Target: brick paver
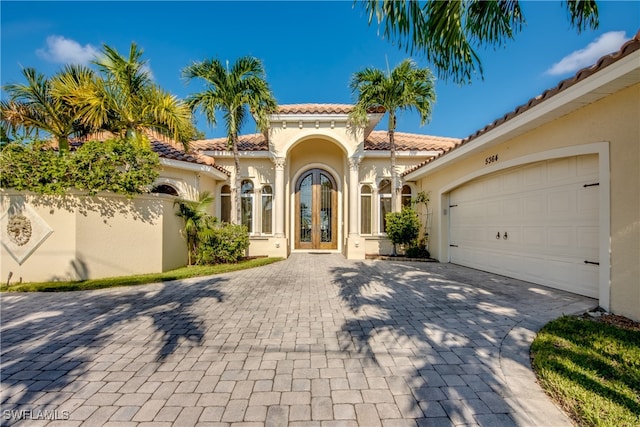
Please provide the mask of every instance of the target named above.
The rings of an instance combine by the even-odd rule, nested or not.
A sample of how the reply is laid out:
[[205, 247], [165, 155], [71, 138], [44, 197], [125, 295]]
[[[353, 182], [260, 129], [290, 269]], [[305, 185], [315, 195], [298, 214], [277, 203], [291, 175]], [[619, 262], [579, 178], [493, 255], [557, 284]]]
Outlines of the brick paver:
[[217, 425], [321, 426], [472, 425], [571, 425], [568, 418], [548, 400], [537, 384], [529, 363], [529, 346], [539, 328], [559, 315], [583, 311], [596, 305], [595, 300], [449, 264], [382, 261], [350, 261], [338, 254], [293, 253], [288, 260], [256, 269], [203, 278], [134, 287], [53, 294], [3, 294], [1, 301], [1, 382], [2, 425]]

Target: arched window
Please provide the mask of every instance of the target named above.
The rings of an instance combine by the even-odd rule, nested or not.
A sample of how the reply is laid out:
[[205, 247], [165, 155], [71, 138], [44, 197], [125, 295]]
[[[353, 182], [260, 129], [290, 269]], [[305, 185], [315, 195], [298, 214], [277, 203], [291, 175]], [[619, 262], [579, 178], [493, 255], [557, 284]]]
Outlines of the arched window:
[[272, 234], [273, 214], [273, 191], [271, 185], [264, 185], [262, 191], [262, 230], [261, 230], [263, 234]]
[[360, 231], [361, 234], [372, 234], [372, 191], [371, 186], [367, 185], [363, 185], [361, 189], [361, 200]]
[[401, 194], [402, 200], [402, 205], [403, 207], [407, 207], [411, 206], [412, 192], [412, 188], [408, 185], [404, 185], [402, 188], [402, 196]]
[[173, 196], [178, 196], [178, 192], [173, 186], [166, 184], [161, 184], [156, 186], [150, 191], [153, 193], [167, 194]]
[[243, 180], [241, 186], [241, 224], [245, 225], [250, 233], [253, 232], [253, 210], [254, 188], [252, 181], [248, 180]]
[[379, 200], [380, 226], [379, 233], [386, 233], [386, 214], [391, 212], [392, 199], [391, 182], [387, 179], [383, 179], [380, 183], [378, 189]]
[[231, 217], [231, 191], [229, 185], [223, 185], [221, 189], [220, 200], [221, 205], [220, 218], [222, 222], [230, 223]]

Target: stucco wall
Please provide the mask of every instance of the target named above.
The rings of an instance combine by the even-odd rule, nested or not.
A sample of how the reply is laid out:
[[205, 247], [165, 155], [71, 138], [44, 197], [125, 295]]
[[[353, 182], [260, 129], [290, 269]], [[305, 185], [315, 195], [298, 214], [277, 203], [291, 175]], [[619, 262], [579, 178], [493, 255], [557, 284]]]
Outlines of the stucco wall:
[[98, 197], [90, 197], [71, 195], [64, 197], [44, 197], [6, 192], [1, 193], [2, 216], [16, 204], [26, 203], [53, 231], [33, 253], [20, 264], [10, 254], [4, 244], [1, 248], [0, 275], [5, 282], [9, 272], [13, 273], [13, 281], [18, 281], [20, 276], [24, 282], [84, 279], [166, 271], [186, 264], [186, 245], [180, 234], [180, 219], [175, 216], [172, 197], [156, 195], [139, 196], [133, 199], [112, 195], [102, 195]]
[[[430, 246], [431, 254], [442, 261], [448, 261], [448, 229], [447, 202], [452, 183], [464, 184], [464, 177], [499, 170], [500, 165], [530, 155], [562, 148], [605, 142], [609, 143], [610, 163], [610, 216], [611, 238], [610, 305], [614, 312], [640, 320], [640, 218], [640, 127], [638, 118], [640, 114], [640, 85], [633, 86], [588, 105], [565, 116], [510, 140], [467, 156], [427, 175], [416, 182], [420, 190], [431, 192], [431, 206], [434, 212]], [[494, 154], [499, 155], [499, 161], [486, 166], [485, 159]]]

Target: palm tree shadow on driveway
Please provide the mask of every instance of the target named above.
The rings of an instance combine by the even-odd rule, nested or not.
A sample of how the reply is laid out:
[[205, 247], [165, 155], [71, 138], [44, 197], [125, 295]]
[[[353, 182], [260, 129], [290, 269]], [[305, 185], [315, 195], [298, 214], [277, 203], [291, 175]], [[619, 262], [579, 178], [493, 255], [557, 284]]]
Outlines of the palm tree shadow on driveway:
[[[535, 414], [535, 409], [521, 406], [519, 386], [513, 387], [513, 374], [535, 383], [530, 367], [529, 346], [537, 330], [548, 321], [562, 314], [562, 309], [585, 303], [581, 297], [504, 277], [452, 265], [385, 262], [359, 262], [350, 267], [338, 267], [331, 270], [341, 299], [354, 314], [342, 327], [342, 350], [354, 352], [370, 361], [370, 365], [377, 367], [397, 393], [395, 401], [404, 417], [439, 419], [444, 422], [502, 425], [531, 424], [545, 420], [545, 414]], [[528, 395], [536, 399], [546, 399], [537, 385]]]
[[[42, 293], [4, 295], [2, 303], [2, 320], [1, 379], [3, 408], [38, 410], [55, 409], [72, 394], [95, 380], [100, 387], [106, 384], [101, 380], [127, 382], [142, 369], [155, 371], [163, 362], [182, 361], [190, 350], [197, 350], [205, 337], [204, 321], [195, 314], [208, 311], [202, 308], [223, 302], [225, 295], [219, 288], [227, 279], [217, 277], [204, 280], [187, 280], [135, 287], [114, 288], [107, 290], [70, 292], [63, 295]], [[29, 304], [24, 304], [23, 299], [30, 299]]]

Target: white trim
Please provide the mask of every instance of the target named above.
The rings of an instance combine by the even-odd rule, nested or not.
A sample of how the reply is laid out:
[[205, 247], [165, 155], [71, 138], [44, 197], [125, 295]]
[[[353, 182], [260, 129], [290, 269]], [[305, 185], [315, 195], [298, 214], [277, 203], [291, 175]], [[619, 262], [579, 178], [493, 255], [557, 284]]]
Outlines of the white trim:
[[[358, 236], [374, 236], [374, 206], [375, 198], [374, 191], [375, 189], [373, 183], [364, 183], [362, 182], [358, 184], [358, 192], [359, 198], [357, 206], [358, 224]], [[370, 233], [362, 233], [362, 197], [366, 195], [369, 196], [370, 200]], [[369, 187], [371, 193], [361, 193], [364, 186]]]
[[[189, 194], [188, 187], [183, 180], [174, 179], [161, 176], [159, 176], [150, 187], [150, 190], [157, 187], [161, 185], [167, 185], [173, 188], [177, 191], [179, 197], [185, 199], [189, 199]], [[162, 192], [157, 194], [163, 194]]]
[[409, 187], [411, 192], [410, 195], [410, 199], [413, 199], [417, 194], [417, 188], [414, 181], [408, 182], [405, 181], [401, 183], [400, 192], [400, 198], [401, 204], [400, 208], [402, 208], [402, 199], [405, 195], [401, 192], [404, 186], [408, 186]]
[[[247, 198], [251, 197], [251, 220], [252, 228], [249, 233], [250, 237], [256, 236], [260, 234], [256, 232], [256, 186], [253, 178], [249, 177], [241, 177], [240, 182], [240, 188], [236, 190], [239, 191], [240, 201], [241, 207], [243, 197]], [[242, 183], [245, 181], [249, 181], [252, 186], [252, 191], [245, 195], [242, 191]], [[240, 224], [242, 224], [242, 214], [240, 220]]]
[[[216, 191], [214, 200], [215, 202], [215, 208], [216, 216], [220, 221], [222, 217], [222, 189], [225, 185], [229, 186], [230, 193], [223, 193], [229, 197], [229, 201], [230, 209], [231, 211], [231, 201], [232, 197], [231, 188], [231, 184], [228, 182], [219, 182], [216, 186], [215, 191]], [[232, 217], [232, 212], [229, 212], [229, 219], [233, 218]]]
[[[450, 228], [451, 216], [449, 210], [449, 199], [451, 191], [477, 178], [510, 168], [547, 160], [591, 154], [597, 154], [599, 165], [599, 209], [599, 305], [609, 311], [610, 301], [610, 289], [611, 285], [610, 270], [611, 261], [610, 257], [611, 243], [610, 215], [611, 211], [610, 200], [609, 142], [593, 143], [564, 147], [533, 153], [503, 162], [497, 163], [492, 166], [474, 171], [448, 183], [437, 192], [440, 200], [447, 203], [442, 208], [447, 210], [448, 218], [444, 218], [442, 209], [439, 214], [438, 228], [441, 259], [446, 259], [446, 262], [450, 262]], [[445, 235], [445, 226], [447, 230]]]
[[[442, 150], [396, 150], [396, 157], [402, 158], [419, 157], [434, 157], [441, 154]], [[364, 153], [362, 157], [367, 158], [389, 158], [390, 154], [390, 150], [364, 150], [363, 153]]]
[[268, 117], [269, 121], [276, 124], [276, 127], [272, 124], [271, 128], [278, 128], [277, 123], [280, 122], [297, 122], [301, 121], [304, 123], [313, 123], [317, 121], [326, 122], [334, 121], [337, 122], [348, 122], [349, 120], [348, 114], [332, 113], [334, 114], [318, 113], [306, 114], [302, 113], [292, 114], [281, 113], [279, 114], [275, 114]]
[[[239, 151], [239, 156], [242, 158], [258, 158], [271, 159], [273, 156], [272, 152], [267, 150], [258, 150], [256, 151]], [[223, 151], [205, 150], [200, 153], [208, 156], [216, 158], [216, 157], [223, 158], [233, 158], [233, 152], [225, 150]]]
[[601, 70], [533, 107], [501, 124], [466, 144], [444, 156], [404, 176], [405, 180], [414, 180], [422, 178], [435, 171], [447, 166], [451, 163], [467, 155], [493, 146], [522, 134], [534, 128], [549, 122], [616, 92], [637, 83], [640, 79], [640, 50]]
[[[375, 209], [377, 221], [375, 229], [371, 229], [375, 236], [387, 236], [386, 231], [381, 228], [383, 218], [381, 216], [381, 203], [383, 198], [387, 199], [388, 198], [391, 202], [391, 208], [393, 205], [394, 190], [391, 177], [383, 176], [376, 178], [376, 188], [375, 186], [376, 200], [375, 198], [376, 205]], [[390, 193], [380, 193], [379, 190], [381, 182], [385, 180], [389, 181], [391, 189]]]
[[[260, 236], [266, 236], [271, 237], [274, 235], [275, 223], [275, 217], [274, 213], [275, 203], [275, 195], [274, 184], [268, 183], [262, 183], [259, 191], [260, 205]], [[263, 199], [265, 196], [263, 192], [266, 186], [271, 187], [271, 194], [270, 192], [272, 209], [271, 228], [271, 233], [265, 233], [263, 229]]]
[[178, 169], [197, 172], [202, 173], [211, 177], [217, 180], [222, 180], [224, 181], [229, 180], [229, 176], [215, 168], [207, 165], [196, 164], [172, 159], [160, 158], [160, 164], [163, 166], [173, 167]]

